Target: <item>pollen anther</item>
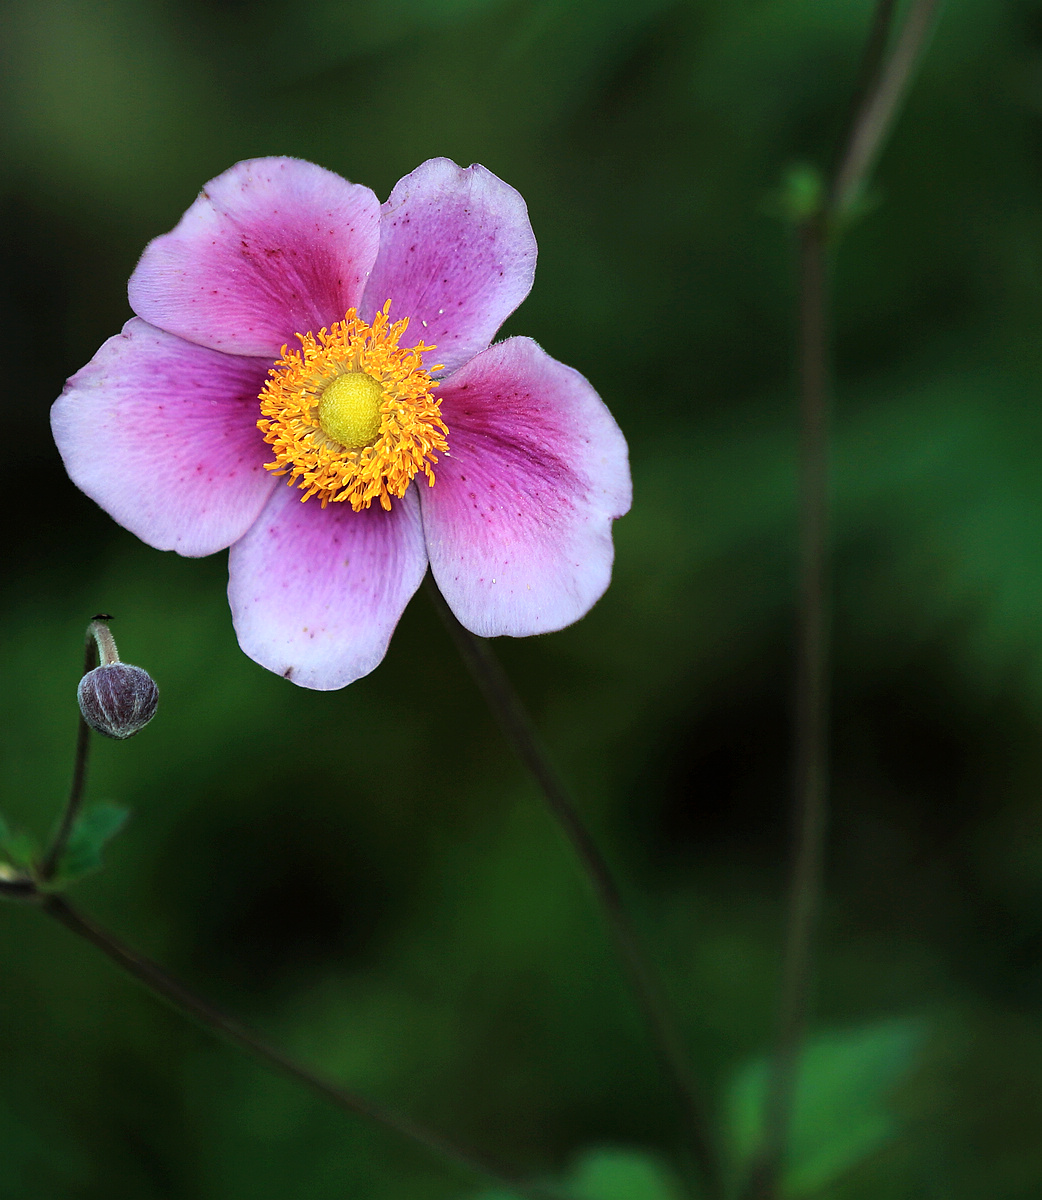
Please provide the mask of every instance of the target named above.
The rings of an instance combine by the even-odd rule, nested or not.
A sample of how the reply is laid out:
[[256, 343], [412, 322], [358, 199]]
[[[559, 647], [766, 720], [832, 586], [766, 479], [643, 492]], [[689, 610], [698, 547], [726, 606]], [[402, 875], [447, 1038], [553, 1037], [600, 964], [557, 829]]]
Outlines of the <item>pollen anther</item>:
[[433, 486], [438, 452], [448, 452], [447, 429], [432, 391], [437, 385], [422, 364], [422, 355], [435, 348], [421, 342], [410, 349], [398, 345], [409, 324], [407, 318], [390, 323], [390, 300], [369, 325], [352, 309], [329, 329], [297, 334], [302, 348], [290, 351], [284, 346], [261, 391], [259, 428], [274, 450], [275, 460], [264, 467], [305, 491], [302, 500], [318, 495], [322, 504], [347, 501], [356, 512], [369, 507], [375, 498], [389, 511], [392, 497], [402, 497], [413, 478], [421, 472]]

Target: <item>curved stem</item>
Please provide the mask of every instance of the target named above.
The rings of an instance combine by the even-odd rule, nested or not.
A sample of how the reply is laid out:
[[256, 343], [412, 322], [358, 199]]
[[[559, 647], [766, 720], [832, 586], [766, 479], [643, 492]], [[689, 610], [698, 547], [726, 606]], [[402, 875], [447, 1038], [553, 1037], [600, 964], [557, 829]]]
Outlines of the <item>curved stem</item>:
[[523, 1200], [563, 1200], [558, 1194], [536, 1185], [528, 1184], [510, 1172], [497, 1167], [407, 1117], [397, 1114], [313, 1072], [196, 994], [152, 960], [127, 946], [56, 894], [38, 894], [40, 910], [89, 943], [152, 992], [178, 1010], [266, 1063], [282, 1074], [301, 1083], [343, 1111], [363, 1117], [403, 1137], [470, 1175], [504, 1188]]
[[531, 719], [487, 641], [467, 631], [455, 617], [429, 574], [425, 582], [430, 596], [470, 672], [507, 739], [540, 788], [549, 809], [570, 842], [588, 878], [663, 1063], [684, 1105], [693, 1155], [710, 1198], [721, 1196], [721, 1177], [705, 1108], [688, 1066], [686, 1050], [628, 914], [610, 868], [582, 820], [561, 779], [551, 765]]
[[[71, 791], [59, 829], [34, 878], [29, 876], [0, 880], [0, 896], [34, 903], [40, 910], [103, 953], [110, 960], [175, 1009], [242, 1048], [286, 1076], [300, 1082], [342, 1110], [363, 1117], [403, 1137], [469, 1174], [508, 1190], [521, 1200], [564, 1200], [557, 1193], [526, 1181], [453, 1144], [441, 1135], [313, 1072], [201, 997], [152, 960], [134, 950], [73, 907], [61, 895], [41, 890], [38, 885], [48, 883], [56, 872], [82, 804], [86, 783], [91, 730], [81, 714]], [[120, 660], [105, 618], [97, 617], [87, 629], [84, 676], [97, 665], [99, 655], [106, 665]]]
[[[81, 712], [79, 719], [73, 774], [70, 792], [57, 832], [36, 873], [42, 882], [49, 882], [57, 870], [83, 803], [87, 777], [91, 739], [91, 730]], [[83, 675], [89, 673], [98, 663], [100, 643], [97, 635], [98, 619], [94, 619], [87, 630], [85, 644]]]

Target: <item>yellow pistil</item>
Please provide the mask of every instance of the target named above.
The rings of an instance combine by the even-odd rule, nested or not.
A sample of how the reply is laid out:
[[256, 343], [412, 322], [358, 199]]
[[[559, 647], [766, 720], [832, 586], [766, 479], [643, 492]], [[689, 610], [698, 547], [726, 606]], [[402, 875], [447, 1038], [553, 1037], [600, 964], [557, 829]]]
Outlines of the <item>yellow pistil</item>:
[[388, 511], [393, 497], [402, 497], [413, 477], [422, 472], [433, 486], [437, 452], [448, 452], [447, 431], [431, 389], [437, 386], [422, 363], [422, 354], [435, 348], [421, 343], [410, 349], [397, 344], [409, 325], [408, 318], [390, 323], [390, 300], [368, 325], [353, 308], [329, 330], [297, 334], [302, 349], [282, 352], [260, 394], [261, 419], [257, 422], [276, 458], [264, 467], [305, 491], [301, 501], [317, 495], [323, 504], [348, 501], [356, 512], [369, 507], [375, 498]]

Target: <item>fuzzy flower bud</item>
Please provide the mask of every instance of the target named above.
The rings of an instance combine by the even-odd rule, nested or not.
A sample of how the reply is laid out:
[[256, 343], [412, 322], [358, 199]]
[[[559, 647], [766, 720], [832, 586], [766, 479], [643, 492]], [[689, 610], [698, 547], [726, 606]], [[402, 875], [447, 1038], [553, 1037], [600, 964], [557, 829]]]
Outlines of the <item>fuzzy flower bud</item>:
[[110, 738], [124, 740], [139, 732], [155, 715], [158, 702], [158, 688], [144, 668], [122, 663], [107, 623], [108, 615], [98, 615], [88, 628], [88, 654], [86, 668], [100, 659], [102, 664], [86, 671], [78, 685], [78, 702], [84, 721], [95, 731]]
[[105, 736], [120, 740], [128, 738], [140, 731], [155, 715], [158, 702], [158, 689], [151, 677], [140, 667], [122, 663], [114, 663], [97, 667], [82, 677], [78, 687], [78, 701], [83, 718], [92, 729]]

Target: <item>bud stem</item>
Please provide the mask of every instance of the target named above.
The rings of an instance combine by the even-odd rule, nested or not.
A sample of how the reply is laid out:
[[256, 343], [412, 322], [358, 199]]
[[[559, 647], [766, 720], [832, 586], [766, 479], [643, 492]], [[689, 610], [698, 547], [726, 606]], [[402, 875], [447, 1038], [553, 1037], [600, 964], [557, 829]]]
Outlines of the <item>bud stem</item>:
[[[87, 634], [88, 644], [92, 636], [96, 644], [101, 666], [112, 665], [121, 661], [116, 645], [108, 625], [103, 618], [99, 616], [94, 618], [88, 627]], [[85, 674], [93, 668], [89, 667], [85, 669]]]
[[[80, 712], [73, 775], [69, 796], [58, 830], [51, 845], [39, 866], [37, 875], [40, 883], [48, 883], [54, 876], [83, 803], [88, 770], [91, 729]], [[83, 675], [87, 674], [99, 664], [99, 656], [105, 666], [120, 660], [110, 629], [100, 617], [95, 617], [86, 630]]]

